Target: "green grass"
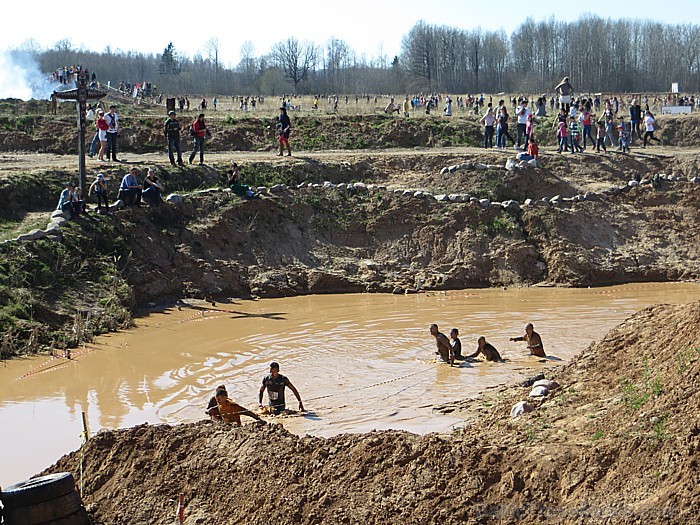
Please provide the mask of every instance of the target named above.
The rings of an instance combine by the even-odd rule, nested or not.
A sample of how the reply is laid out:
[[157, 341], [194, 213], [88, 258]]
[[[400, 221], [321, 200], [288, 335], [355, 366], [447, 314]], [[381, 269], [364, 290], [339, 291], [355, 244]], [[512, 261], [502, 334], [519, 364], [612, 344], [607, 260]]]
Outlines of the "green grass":
[[604, 431], [600, 430], [596, 432], [595, 432], [592, 437], [592, 441], [596, 441], [599, 440], [604, 437], [605, 434]]

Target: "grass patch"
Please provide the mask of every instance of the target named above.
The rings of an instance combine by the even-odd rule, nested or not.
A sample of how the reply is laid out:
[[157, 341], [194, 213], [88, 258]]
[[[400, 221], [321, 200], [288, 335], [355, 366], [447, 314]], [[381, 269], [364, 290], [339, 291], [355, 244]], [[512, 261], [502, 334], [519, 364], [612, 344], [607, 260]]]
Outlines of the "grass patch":
[[605, 434], [604, 431], [600, 430], [596, 432], [595, 432], [592, 437], [592, 441], [596, 441], [599, 440], [604, 437]]

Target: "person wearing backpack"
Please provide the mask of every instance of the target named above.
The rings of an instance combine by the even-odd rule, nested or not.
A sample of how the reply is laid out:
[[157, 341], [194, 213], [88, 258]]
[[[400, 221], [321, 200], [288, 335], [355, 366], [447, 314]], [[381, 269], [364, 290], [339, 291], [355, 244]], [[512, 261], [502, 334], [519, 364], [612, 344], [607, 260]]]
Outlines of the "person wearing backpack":
[[190, 134], [193, 138], [193, 148], [189, 158], [189, 164], [192, 164], [196, 154], [197, 150], [199, 150], [200, 160], [199, 164], [204, 164], [204, 147], [205, 137], [209, 134], [204, 118], [204, 113], [200, 113], [197, 118], [190, 127]]
[[105, 117], [108, 128], [106, 131], [106, 143], [107, 160], [111, 159], [115, 162], [120, 162], [117, 158], [117, 141], [119, 134], [119, 120], [118, 115], [116, 112], [116, 108], [113, 104]]

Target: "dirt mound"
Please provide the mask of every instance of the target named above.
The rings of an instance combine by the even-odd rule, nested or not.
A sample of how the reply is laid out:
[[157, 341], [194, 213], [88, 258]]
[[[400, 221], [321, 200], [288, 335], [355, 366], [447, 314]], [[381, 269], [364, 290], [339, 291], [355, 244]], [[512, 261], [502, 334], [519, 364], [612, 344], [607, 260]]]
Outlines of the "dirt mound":
[[[603, 523], [607, 524], [656, 523], [687, 524], [700, 520], [697, 456], [700, 446], [700, 303], [676, 307], [657, 305], [633, 316], [552, 377], [563, 386], [534, 404], [534, 411], [513, 421], [509, 414], [511, 404], [526, 397], [529, 388], [516, 387], [437, 409], [463, 414], [469, 425], [449, 435], [418, 436], [398, 431], [339, 436], [328, 439], [292, 436], [277, 424], [252, 424], [238, 429], [207, 422], [177, 426], [141, 426], [126, 430], [101, 432], [83, 447], [85, 482], [84, 496], [98, 524], [171, 524], [175, 510], [171, 501], [182, 491], [189, 502], [186, 523], [421, 523]], [[63, 457], [50, 471], [68, 470], [78, 474], [81, 452]]]

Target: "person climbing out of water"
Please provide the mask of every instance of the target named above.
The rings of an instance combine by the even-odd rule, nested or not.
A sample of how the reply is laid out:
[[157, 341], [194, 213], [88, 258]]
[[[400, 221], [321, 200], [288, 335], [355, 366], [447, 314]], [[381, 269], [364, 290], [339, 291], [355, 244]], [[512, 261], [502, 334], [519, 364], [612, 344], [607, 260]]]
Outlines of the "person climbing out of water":
[[457, 328], [452, 328], [450, 332], [450, 338], [452, 341], [451, 345], [453, 353], [455, 359], [464, 359], [461, 353], [462, 348], [460, 339], [459, 338], [459, 332]]
[[304, 411], [303, 403], [300, 394], [296, 388], [287, 377], [279, 373], [280, 366], [276, 361], [270, 364], [270, 373], [263, 378], [261, 387], [259, 391], [259, 406], [262, 408], [263, 393], [267, 390], [269, 402], [268, 411], [275, 415], [280, 414], [286, 410], [285, 395], [285, 387], [289, 387], [296, 397], [298, 401], [300, 411]]
[[438, 355], [443, 362], [449, 362], [451, 366], [454, 362], [454, 352], [449, 340], [446, 336], [439, 331], [437, 324], [434, 323], [430, 325], [430, 333], [435, 337], [438, 351], [434, 353]]
[[539, 357], [546, 357], [542, 341], [540, 335], [534, 331], [534, 327], [532, 323], [528, 323], [525, 327], [525, 334], [522, 336], [512, 338], [511, 336], [510, 341], [527, 341], [527, 347], [532, 355]]
[[483, 355], [486, 361], [498, 362], [502, 360], [501, 356], [495, 347], [486, 341], [485, 337], [481, 336], [478, 340], [478, 347], [476, 351], [472, 354], [466, 357], [472, 359], [477, 357], [480, 353]]
[[219, 385], [216, 390], [215, 395], [210, 400], [206, 412], [212, 420], [222, 421], [240, 426], [241, 424], [241, 415], [246, 415], [260, 422], [261, 418], [251, 411], [239, 405], [231, 400], [224, 385]]

